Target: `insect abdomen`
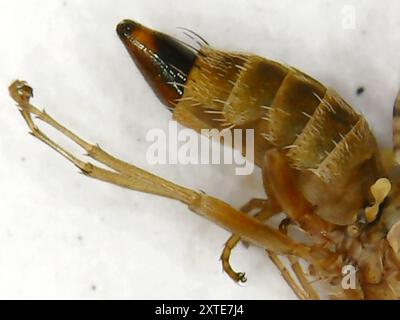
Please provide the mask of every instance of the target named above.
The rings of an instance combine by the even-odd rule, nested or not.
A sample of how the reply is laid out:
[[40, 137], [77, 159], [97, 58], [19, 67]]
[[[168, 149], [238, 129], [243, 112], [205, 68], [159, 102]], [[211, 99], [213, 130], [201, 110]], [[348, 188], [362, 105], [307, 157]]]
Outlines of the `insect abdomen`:
[[189, 77], [182, 100], [176, 105], [174, 117], [185, 125], [198, 130], [204, 128], [255, 128], [255, 155], [256, 163], [260, 164], [267, 149], [273, 146], [284, 149], [290, 149], [287, 154], [294, 168], [304, 170], [309, 169], [326, 181], [344, 174], [346, 170], [369, 158], [376, 149], [376, 142], [364, 118], [356, 112], [336, 94], [312, 78], [297, 70], [257, 56], [223, 52], [208, 48], [203, 48]]

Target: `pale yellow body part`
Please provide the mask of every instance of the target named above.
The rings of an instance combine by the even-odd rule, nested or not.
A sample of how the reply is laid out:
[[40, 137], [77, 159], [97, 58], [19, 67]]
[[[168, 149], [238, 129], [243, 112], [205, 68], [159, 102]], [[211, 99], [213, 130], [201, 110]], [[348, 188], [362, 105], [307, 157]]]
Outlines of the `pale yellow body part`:
[[374, 202], [373, 206], [365, 208], [365, 214], [367, 222], [369, 223], [373, 222], [376, 218], [379, 210], [379, 207], [381, 204], [386, 198], [391, 190], [391, 185], [390, 181], [386, 178], [380, 178], [372, 185], [370, 189], [372, 194], [374, 198]]

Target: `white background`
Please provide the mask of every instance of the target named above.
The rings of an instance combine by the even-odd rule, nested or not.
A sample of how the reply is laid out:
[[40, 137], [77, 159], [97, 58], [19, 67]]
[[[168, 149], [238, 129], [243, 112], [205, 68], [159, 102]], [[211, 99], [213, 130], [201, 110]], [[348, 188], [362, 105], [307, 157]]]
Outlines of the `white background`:
[[[7, 93], [7, 85], [16, 78], [28, 80], [35, 89], [35, 103], [82, 136], [120, 157], [183, 185], [203, 190], [238, 207], [252, 197], [263, 196], [259, 170], [252, 177], [234, 177], [234, 166], [151, 166], [146, 163], [145, 152], [149, 144], [145, 140], [146, 131], [154, 127], [166, 129], [170, 114], [157, 100], [133, 64], [115, 33], [115, 24], [125, 18], [133, 19], [148, 26], [185, 39], [184, 35], [176, 27], [183, 26], [196, 31], [216, 47], [253, 52], [295, 66], [333, 88], [367, 117], [383, 146], [390, 146], [391, 122], [391, 109], [400, 81], [400, 2], [395, 0], [331, 1], [260, 0], [254, 1], [210, 1], [56, 0], [0, 0], [0, 298], [156, 298], [291, 299], [295, 297], [262, 251], [256, 248], [244, 249], [242, 245], [234, 252], [233, 263], [240, 270], [246, 271], [249, 279], [245, 285], [235, 285], [221, 270], [219, 255], [228, 233], [188, 211], [183, 205], [161, 198], [129, 191], [77, 175], [77, 169], [27, 133], [27, 128]], [[343, 29], [345, 5], [353, 5], [356, 13], [356, 29]], [[366, 90], [360, 97], [354, 94], [359, 85]]]

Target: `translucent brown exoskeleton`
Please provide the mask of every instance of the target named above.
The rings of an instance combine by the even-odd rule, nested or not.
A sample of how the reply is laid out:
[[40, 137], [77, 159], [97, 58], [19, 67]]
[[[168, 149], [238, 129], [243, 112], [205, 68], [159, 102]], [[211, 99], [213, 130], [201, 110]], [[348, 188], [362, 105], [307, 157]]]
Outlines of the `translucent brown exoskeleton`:
[[[123, 20], [117, 27], [117, 33], [145, 77], [161, 100], [172, 112], [173, 118], [181, 124], [199, 132], [203, 129], [233, 130], [237, 128], [254, 130], [254, 161], [262, 170], [264, 187], [267, 195], [265, 199], [252, 199], [239, 210], [216, 198], [175, 184], [116, 158], [95, 145], [88, 143], [60, 124], [48, 114], [31, 104], [32, 90], [24, 81], [15, 81], [9, 89], [33, 135], [54, 149], [74, 164], [87, 176], [127, 188], [175, 199], [186, 204], [190, 210], [216, 223], [233, 234], [226, 244], [221, 257], [224, 270], [234, 281], [246, 281], [244, 273], [234, 271], [229, 263], [230, 252], [240, 240], [263, 248], [300, 299], [316, 299], [320, 297], [354, 299], [397, 299], [400, 295], [400, 208], [399, 185], [395, 172], [395, 159], [400, 146], [399, 116], [400, 102], [396, 99], [394, 111], [394, 153], [381, 152], [365, 119], [355, 111], [336, 93], [297, 69], [251, 54], [226, 52], [211, 48], [204, 39], [187, 30], [199, 45], [198, 49], [166, 35], [149, 29], [133, 21]], [[42, 132], [31, 118], [32, 114], [56, 129], [83, 148], [91, 158], [105, 165], [107, 169], [82, 160], [56, 143]], [[283, 214], [279, 227], [269, 225], [269, 218]], [[343, 281], [347, 271], [353, 269], [349, 283]]]

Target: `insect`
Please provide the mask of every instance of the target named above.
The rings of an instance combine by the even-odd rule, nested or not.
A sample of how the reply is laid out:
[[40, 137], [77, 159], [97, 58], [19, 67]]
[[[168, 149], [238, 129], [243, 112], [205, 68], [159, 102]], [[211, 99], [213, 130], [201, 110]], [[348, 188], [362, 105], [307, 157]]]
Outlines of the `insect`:
[[[396, 100], [394, 110], [394, 151], [390, 153], [381, 151], [365, 119], [348, 105], [338, 94], [297, 69], [251, 54], [220, 51], [211, 47], [204, 39], [193, 32], [186, 30], [199, 44], [197, 48], [129, 20], [125, 20], [117, 25], [117, 33], [144, 76], [160, 99], [172, 113], [173, 118], [183, 125], [199, 132], [203, 129], [233, 130], [237, 128], [254, 130], [254, 161], [262, 170], [266, 199], [252, 199], [239, 210], [212, 196], [180, 186], [114, 157], [96, 145], [90, 144], [59, 123], [48, 114], [30, 103], [33, 91], [24, 81], [16, 81], [9, 86], [10, 95], [16, 102], [33, 136], [44, 142], [79, 168], [87, 176], [130, 189], [154, 194], [183, 202], [189, 209], [228, 230], [232, 235], [226, 242], [221, 258], [224, 270], [236, 282], [247, 280], [244, 273], [235, 271], [229, 262], [232, 249], [242, 240], [266, 250], [288, 284], [300, 299], [318, 299], [322, 297], [341, 299], [398, 299], [400, 295], [400, 208], [399, 183], [395, 173], [395, 160], [400, 158], [400, 97]], [[108, 167], [103, 168], [81, 159], [59, 145], [43, 133], [33, 120], [32, 115], [53, 127], [86, 151], [88, 156]], [[355, 271], [352, 287], [343, 286], [343, 269], [351, 266]], [[278, 214], [283, 215], [277, 228], [267, 222]], [[290, 264], [283, 262], [286, 257]]]

